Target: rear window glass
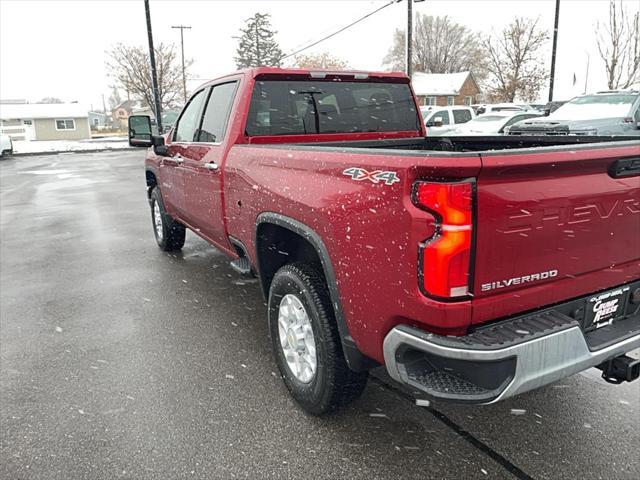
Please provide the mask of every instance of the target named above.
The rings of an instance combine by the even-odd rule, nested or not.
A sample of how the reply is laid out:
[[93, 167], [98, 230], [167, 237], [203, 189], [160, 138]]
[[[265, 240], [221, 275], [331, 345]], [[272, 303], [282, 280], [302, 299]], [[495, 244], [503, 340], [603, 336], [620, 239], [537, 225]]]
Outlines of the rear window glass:
[[245, 133], [250, 136], [273, 135], [292, 135], [326, 133], [383, 132], [392, 131], [414, 131], [419, 129], [419, 119], [411, 92], [407, 84], [338, 81], [294, 81], [267, 80], [255, 82]]

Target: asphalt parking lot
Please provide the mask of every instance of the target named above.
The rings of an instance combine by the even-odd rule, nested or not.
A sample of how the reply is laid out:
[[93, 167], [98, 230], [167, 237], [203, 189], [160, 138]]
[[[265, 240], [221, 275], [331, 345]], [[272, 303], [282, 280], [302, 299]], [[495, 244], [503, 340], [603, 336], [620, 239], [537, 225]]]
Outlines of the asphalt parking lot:
[[296, 407], [276, 373], [266, 326], [264, 302], [256, 282], [239, 278], [230, 268], [226, 258], [190, 232], [181, 254], [165, 254], [155, 246], [145, 193], [142, 151], [19, 157], [0, 161], [0, 401], [1, 445], [0, 478], [17, 479], [331, 478], [384, 479], [640, 479], [640, 382], [613, 387], [600, 379], [597, 371], [585, 372], [540, 390], [492, 406], [476, 407], [433, 403], [429, 408], [417, 407], [412, 393], [398, 388], [381, 370], [375, 371], [364, 395], [348, 409], [326, 419], [309, 417]]

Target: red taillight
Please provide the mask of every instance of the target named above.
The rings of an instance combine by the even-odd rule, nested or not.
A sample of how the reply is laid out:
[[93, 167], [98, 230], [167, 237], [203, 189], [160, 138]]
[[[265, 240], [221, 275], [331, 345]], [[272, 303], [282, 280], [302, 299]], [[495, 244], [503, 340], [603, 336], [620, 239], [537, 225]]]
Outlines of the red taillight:
[[414, 203], [436, 215], [438, 227], [437, 234], [423, 242], [420, 247], [421, 277], [423, 291], [429, 295], [445, 298], [466, 297], [469, 293], [470, 259], [473, 230], [473, 184], [469, 182], [441, 183], [419, 181], [415, 185]]

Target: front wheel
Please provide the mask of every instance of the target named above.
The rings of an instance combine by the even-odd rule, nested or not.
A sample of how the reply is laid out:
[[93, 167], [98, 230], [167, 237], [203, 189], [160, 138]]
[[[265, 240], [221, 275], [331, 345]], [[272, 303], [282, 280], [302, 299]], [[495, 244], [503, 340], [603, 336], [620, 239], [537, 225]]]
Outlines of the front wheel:
[[275, 275], [271, 284], [269, 296], [269, 325], [275, 359], [285, 384], [296, 401], [309, 413], [319, 415], [333, 411], [357, 398], [365, 388], [368, 376], [367, 372], [355, 372], [349, 369], [343, 354], [341, 342], [324, 278], [314, 266], [302, 263], [283, 266]]
[[185, 243], [186, 231], [185, 227], [177, 222], [166, 213], [163, 202], [161, 193], [158, 187], [154, 187], [150, 196], [150, 200], [152, 223], [156, 240], [159, 247], [164, 251], [176, 251], [182, 249]]

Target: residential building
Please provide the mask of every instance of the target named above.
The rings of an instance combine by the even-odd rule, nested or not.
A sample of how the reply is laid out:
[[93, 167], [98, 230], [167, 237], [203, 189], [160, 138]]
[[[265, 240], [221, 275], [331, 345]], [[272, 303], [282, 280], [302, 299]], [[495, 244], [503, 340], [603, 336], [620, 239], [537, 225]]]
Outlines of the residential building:
[[108, 117], [105, 113], [101, 112], [90, 111], [88, 113], [88, 117], [91, 129], [96, 130], [106, 128], [108, 125], [108, 121], [109, 121]]
[[0, 131], [8, 135], [14, 140], [74, 140], [91, 138], [87, 109], [76, 103], [46, 104], [36, 103], [32, 104], [26, 103], [24, 104], [0, 104]]
[[454, 105], [464, 105], [469, 106], [479, 101], [479, 97], [481, 97], [481, 91], [472, 73], [468, 71], [463, 72], [442, 74], [434, 74], [418, 72], [414, 73], [412, 79], [412, 86], [420, 104], [421, 105], [449, 106]]
[[132, 114], [133, 108], [133, 102], [129, 100], [125, 100], [112, 109], [112, 118], [113, 128], [127, 129], [128, 117]]

